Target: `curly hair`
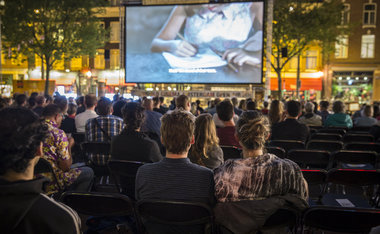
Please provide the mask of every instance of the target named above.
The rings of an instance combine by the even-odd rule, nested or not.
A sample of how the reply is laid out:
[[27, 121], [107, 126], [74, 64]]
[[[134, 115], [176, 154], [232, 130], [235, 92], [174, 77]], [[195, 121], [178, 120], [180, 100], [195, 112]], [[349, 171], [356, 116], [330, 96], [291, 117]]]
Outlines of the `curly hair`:
[[5, 108], [0, 111], [0, 175], [4, 175], [8, 170], [12, 170], [18, 173], [24, 172], [28, 166], [30, 160], [34, 158], [38, 148], [39, 148], [41, 142], [47, 137], [48, 129], [47, 125], [32, 111], [25, 108]]
[[249, 150], [255, 150], [264, 149], [265, 143], [270, 133], [270, 127], [268, 118], [259, 112], [255, 111], [247, 111], [242, 114], [236, 126], [238, 138], [243, 147]]
[[133, 132], [140, 128], [145, 118], [144, 109], [141, 105], [140, 103], [132, 102], [128, 103], [126, 103], [124, 107], [122, 109], [122, 113], [124, 122], [126, 125], [124, 131], [129, 132]]

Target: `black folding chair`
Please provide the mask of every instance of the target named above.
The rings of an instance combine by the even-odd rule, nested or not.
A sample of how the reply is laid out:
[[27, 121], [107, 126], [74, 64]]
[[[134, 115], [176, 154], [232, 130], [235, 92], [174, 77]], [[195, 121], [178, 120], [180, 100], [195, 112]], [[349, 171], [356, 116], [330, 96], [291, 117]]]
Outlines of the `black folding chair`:
[[334, 207], [320, 206], [318, 207], [312, 207], [307, 210], [303, 215], [302, 220], [302, 233], [306, 233], [305, 232], [306, 227], [314, 229], [343, 233], [369, 233], [372, 228], [380, 225], [380, 210], [376, 209], [353, 208], [343, 207]]
[[278, 209], [274, 214], [269, 217], [261, 228], [260, 227], [259, 233], [271, 230], [288, 227], [291, 231], [295, 228], [297, 223], [298, 215], [297, 213], [291, 210], [287, 209]]
[[374, 137], [372, 135], [368, 134], [358, 134], [348, 133], [343, 137], [343, 141], [344, 143], [355, 142], [374, 142]]
[[220, 146], [223, 152], [224, 161], [228, 160], [229, 159], [238, 159], [242, 158], [241, 151], [242, 153], [241, 149], [238, 148], [234, 146]]
[[330, 164], [330, 154], [328, 151], [318, 150], [293, 150], [289, 151], [286, 157], [287, 158], [295, 162], [302, 168], [312, 168], [329, 169], [330, 167], [329, 162]]
[[320, 131], [318, 130], [325, 128], [322, 126], [310, 125], [312, 126], [308, 126], [311, 131], [311, 129], [315, 130]]
[[267, 146], [266, 149], [267, 153], [273, 154], [280, 158], [285, 158], [286, 154], [286, 152], [283, 148], [271, 146]]
[[53, 180], [52, 182], [57, 184], [59, 190], [57, 194], [60, 195], [64, 190], [58, 181], [57, 177], [50, 162], [43, 158], [40, 158], [34, 168], [34, 175], [39, 175], [43, 173], [48, 173], [52, 174]]
[[340, 134], [328, 133], [316, 133], [312, 135], [310, 139], [313, 140], [321, 140], [336, 141], [340, 141], [342, 140], [342, 136]]
[[137, 203], [137, 210], [144, 223], [148, 233], [157, 233], [158, 229], [160, 229], [161, 233], [204, 233], [208, 225], [211, 229], [211, 233], [213, 233], [215, 229], [213, 210], [207, 205], [202, 203], [194, 202], [171, 201], [159, 200], [142, 200]]
[[269, 146], [279, 147], [284, 149], [287, 153], [288, 152], [293, 149], [305, 149], [305, 143], [301, 141], [287, 140], [273, 140], [269, 142]]
[[371, 128], [372, 127], [357, 126], [355, 126], [349, 130], [348, 133], [369, 133], [369, 132]]
[[348, 150], [365, 151], [374, 151], [379, 154], [380, 152], [380, 143], [366, 142], [353, 142], [345, 144], [344, 149]]
[[[344, 206], [367, 207], [371, 207], [375, 202], [373, 197], [376, 193], [376, 188], [380, 183], [380, 172], [375, 170], [368, 170], [346, 169], [331, 169], [327, 175], [327, 181], [330, 185], [328, 190], [329, 192], [322, 197], [322, 204], [332, 206]], [[343, 185], [341, 188], [335, 185]], [[336, 191], [332, 191], [334, 186]]]
[[347, 130], [347, 128], [335, 127], [327, 127], [329, 128], [324, 128], [319, 130], [318, 132], [321, 133], [325, 133], [338, 134], [342, 136], [344, 136], [346, 134]]
[[310, 140], [307, 145], [307, 149], [312, 150], [324, 150], [330, 152], [338, 151], [339, 150], [343, 149], [343, 143], [339, 141], [332, 141], [314, 140]]
[[72, 136], [75, 142], [75, 143], [72, 149], [71, 150], [73, 158], [73, 163], [82, 162], [87, 162], [88, 160], [82, 150], [81, 145], [85, 140], [85, 133], [72, 133]]
[[[351, 169], [376, 169], [377, 154], [376, 152], [370, 151], [355, 151], [345, 150], [341, 150], [332, 154], [332, 163], [334, 167], [340, 168]], [[352, 165], [347, 165], [350, 164]]]
[[115, 185], [119, 192], [127, 195], [131, 198], [135, 199], [135, 183], [136, 175], [137, 171], [140, 166], [144, 165], [144, 162], [129, 161], [123, 160], [110, 160], [108, 163], [109, 170], [115, 181]]
[[307, 182], [308, 183], [309, 193], [309, 205], [314, 205], [319, 204], [326, 187], [327, 172], [326, 170], [306, 169], [302, 169], [303, 176]]
[[[76, 192], [66, 192], [62, 194], [60, 201], [62, 202], [81, 214], [99, 217], [132, 216], [137, 222], [137, 227], [140, 231], [141, 226], [133, 204], [129, 197], [121, 194], [102, 193], [88, 192], [84, 193]], [[116, 224], [114, 228], [118, 228]]]
[[99, 155], [110, 155], [110, 143], [100, 142], [83, 142], [81, 145], [82, 150], [87, 156], [90, 160], [89, 161], [89, 166], [93, 169], [95, 176], [96, 181], [95, 185], [109, 184], [109, 174], [110, 176], [109, 170], [106, 163], [105, 165], [100, 165], [92, 160], [91, 159], [90, 155], [94, 156]]

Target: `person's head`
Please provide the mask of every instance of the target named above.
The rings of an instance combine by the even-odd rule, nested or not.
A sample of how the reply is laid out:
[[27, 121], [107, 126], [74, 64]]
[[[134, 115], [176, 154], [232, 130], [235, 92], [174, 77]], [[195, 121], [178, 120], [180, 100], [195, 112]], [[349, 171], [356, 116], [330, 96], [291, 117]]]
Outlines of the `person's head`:
[[256, 102], [252, 101], [250, 101], [246, 103], [246, 108], [247, 112], [249, 110], [256, 110]]
[[234, 107], [238, 105], [238, 99], [236, 97], [232, 97], [231, 100], [232, 103]]
[[39, 158], [43, 154], [42, 147], [42, 143], [47, 135], [47, 126], [41, 121], [40, 121], [38, 116], [30, 110], [23, 108], [6, 108], [0, 110], [0, 175], [7, 177], [7, 174], [11, 173], [24, 174], [29, 167], [32, 171]]
[[84, 98], [84, 103], [86, 107], [86, 109], [94, 109], [96, 107], [97, 103], [97, 99], [95, 95], [93, 94], [87, 94]]
[[122, 109], [123, 119], [126, 126], [125, 131], [130, 132], [139, 131], [144, 120], [145, 115], [144, 114], [144, 108], [140, 105], [142, 104], [134, 102], [130, 102], [125, 104], [125, 105]]
[[187, 111], [190, 111], [190, 102], [189, 98], [185, 95], [182, 95], [178, 96], [175, 100], [175, 104], [177, 108], [182, 108]]
[[69, 97], [68, 100], [69, 103], [74, 103], [74, 97]]
[[197, 107], [199, 107], [201, 102], [199, 99], [197, 101], [196, 99], [196, 103]]
[[281, 119], [283, 114], [283, 103], [278, 100], [273, 100], [271, 103], [270, 108], [268, 114], [269, 119], [271, 124], [273, 124], [277, 123], [282, 120]]
[[146, 109], [144, 110], [153, 111], [153, 101], [150, 99], [146, 99], [143, 103], [143, 107]]
[[50, 104], [45, 107], [44, 108], [42, 112], [42, 117], [45, 119], [53, 121], [58, 125], [58, 127], [60, 126], [63, 119], [63, 116], [61, 108], [58, 105], [54, 104]]
[[97, 110], [98, 114], [102, 116], [106, 116], [111, 114], [113, 110], [112, 109], [112, 103], [110, 99], [106, 98], [102, 98], [98, 101], [97, 106]]
[[79, 106], [83, 106], [84, 104], [84, 96], [81, 96], [77, 98], [76, 101], [77, 105]]
[[68, 106], [67, 114], [70, 116], [74, 116], [73, 115], [75, 116], [77, 111], [77, 105], [74, 103], [69, 103]]
[[371, 105], [366, 105], [363, 112], [366, 117], [372, 117], [373, 115], [373, 110]]
[[18, 107], [22, 107], [26, 106], [27, 102], [27, 98], [28, 99], [26, 95], [24, 94], [18, 94], [15, 98], [15, 102]]
[[41, 95], [36, 97], [36, 102], [37, 106], [42, 107], [44, 107], [46, 103], [46, 98], [43, 96]]
[[111, 113], [115, 116], [119, 116], [117, 117], [123, 118], [122, 109], [127, 102], [124, 100], [121, 100], [117, 101], [117, 102], [113, 104], [113, 113]]
[[336, 113], [343, 113], [344, 111], [344, 105], [342, 101], [335, 101], [333, 104], [333, 112]]
[[190, 113], [181, 110], [177, 110], [165, 115], [161, 118], [161, 130], [160, 128], [161, 135], [161, 139], [162, 143], [165, 147], [168, 153], [177, 154], [182, 154], [186, 153], [194, 142], [194, 117]]
[[214, 102], [214, 106], [217, 106], [221, 101], [221, 99], [219, 98], [215, 98]]
[[61, 112], [64, 114], [66, 113], [68, 106], [68, 102], [66, 97], [64, 96], [56, 96], [53, 102], [53, 103], [57, 105], [61, 108]]
[[246, 110], [246, 101], [247, 100], [243, 99], [241, 100], [240, 100], [238, 108], [242, 110]]
[[219, 119], [225, 122], [230, 121], [233, 117], [234, 113], [234, 109], [232, 104], [229, 100], [225, 100], [221, 102], [216, 106], [216, 111], [218, 115]]
[[50, 94], [45, 94], [44, 96], [46, 100], [46, 105], [52, 104], [53, 103], [53, 99], [52, 96], [48, 95]]
[[292, 118], [296, 118], [300, 115], [301, 111], [301, 106], [300, 102], [292, 100], [286, 103], [286, 110], [287, 116]]
[[323, 111], [327, 111], [329, 106], [329, 102], [327, 101], [321, 101], [320, 104], [320, 110]]
[[311, 102], [307, 102], [305, 105], [305, 109], [306, 113], [313, 113], [314, 111], [314, 104]]
[[30, 96], [32, 98], [36, 98], [38, 96], [38, 92], [32, 92]]
[[236, 127], [236, 134], [239, 141], [243, 148], [243, 151], [262, 150], [264, 149], [266, 140], [269, 138], [270, 132], [269, 120], [263, 115], [259, 112], [255, 111], [248, 112], [248, 111], [241, 115]]
[[314, 104], [314, 108], [313, 112], [317, 114], [318, 112], [318, 103], [314, 101], [315, 102], [311, 102]]
[[30, 96], [28, 100], [28, 105], [30, 109], [31, 107], [31, 109], [35, 107], [36, 103], [36, 96]]
[[158, 96], [154, 97], [153, 97], [152, 101], [153, 99], [153, 104], [154, 108], [159, 108], [160, 106], [160, 100]]
[[266, 101], [263, 102], [263, 106], [266, 110], [267, 109], [269, 105], [270, 104]]
[[2, 109], [8, 106], [8, 103], [7, 105], [6, 100], [0, 97], [0, 109]]
[[160, 105], [163, 105], [164, 103], [164, 97], [160, 96], [162, 97], [159, 97], [160, 103]]

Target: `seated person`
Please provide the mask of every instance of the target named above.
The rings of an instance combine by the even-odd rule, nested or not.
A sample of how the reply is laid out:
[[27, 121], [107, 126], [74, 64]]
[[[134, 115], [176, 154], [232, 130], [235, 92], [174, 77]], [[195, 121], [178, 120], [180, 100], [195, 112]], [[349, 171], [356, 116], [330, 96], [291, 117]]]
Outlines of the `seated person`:
[[316, 114], [319, 114], [322, 118], [322, 124], [324, 125], [325, 122], [327, 118], [330, 114], [328, 110], [330, 103], [327, 101], [321, 101], [320, 104], [320, 109], [319, 113]]
[[239, 147], [240, 149], [240, 145], [235, 136], [235, 123], [233, 119], [234, 113], [234, 111], [232, 103], [228, 100], [224, 100], [217, 105], [216, 109], [218, 117], [223, 123], [224, 127], [220, 128], [217, 128], [217, 135], [219, 138], [219, 144], [223, 146], [232, 146]]
[[349, 115], [345, 114], [344, 111], [344, 106], [343, 102], [339, 101], [335, 101], [333, 104], [333, 110], [334, 114], [328, 116], [325, 122], [324, 126], [327, 127], [331, 127], [329, 126], [336, 127], [343, 127], [352, 128], [353, 126], [352, 120]]
[[208, 168], [213, 169], [221, 165], [224, 161], [223, 152], [219, 145], [219, 139], [216, 134], [216, 128], [213, 120], [210, 114], [201, 114], [196, 118], [195, 123], [195, 132], [194, 134], [195, 138], [195, 142], [190, 149], [189, 157], [192, 162]]
[[[265, 221], [273, 212], [289, 203], [293, 205], [292, 207], [301, 210], [307, 207], [307, 199], [308, 195], [307, 184], [298, 165], [287, 159], [281, 159], [272, 154], [264, 153], [265, 147], [265, 143], [268, 138], [270, 133], [269, 122], [267, 118], [258, 112], [243, 112], [237, 126], [237, 136], [242, 147], [243, 151], [243, 159], [228, 160], [222, 165], [214, 170], [215, 188], [215, 194], [218, 202], [215, 210], [216, 220], [234, 233], [249, 233], [263, 225]], [[233, 216], [227, 215], [233, 213]]]
[[147, 99], [143, 102], [143, 106], [145, 110], [144, 113], [145, 117], [142, 126], [142, 132], [153, 133], [155, 133], [159, 138], [160, 134], [160, 130], [161, 124], [160, 119], [162, 116], [162, 114], [155, 111], [153, 111], [153, 102], [151, 99]]
[[72, 103], [69, 103], [68, 106], [67, 115], [63, 120], [60, 128], [67, 134], [71, 134], [76, 132], [75, 122], [75, 118], [77, 110], [77, 108], [76, 104]]
[[63, 130], [59, 129], [63, 117], [62, 110], [55, 104], [50, 104], [44, 108], [42, 115], [48, 127], [48, 136], [43, 143], [43, 158], [50, 162], [57, 177], [59, 185], [55, 183], [53, 178], [50, 174], [46, 175], [53, 181], [49, 185], [47, 190], [48, 194], [58, 192], [60, 187], [68, 190], [83, 191], [88, 191], [93, 177], [93, 173], [92, 169], [88, 167], [72, 168], [72, 162], [71, 149], [74, 144], [73, 138], [68, 138]]
[[286, 118], [284, 121], [277, 123], [272, 126], [272, 131], [271, 140], [293, 140], [306, 142], [308, 138], [309, 134], [309, 128], [304, 124], [298, 122], [297, 120], [301, 113], [301, 104], [297, 101], [288, 101], [285, 108]]
[[371, 116], [373, 116], [373, 111], [372, 106], [368, 105], [364, 106], [363, 115], [354, 119], [354, 125], [360, 127], [370, 127], [376, 124], [377, 122], [377, 120]]
[[97, 99], [95, 95], [93, 94], [89, 94], [84, 97], [84, 105], [86, 109], [84, 112], [78, 114], [78, 110], [77, 113], [77, 114], [75, 118], [75, 122], [76, 128], [78, 133], [84, 133], [85, 131], [85, 126], [87, 122], [87, 120], [97, 117], [98, 117], [98, 115], [95, 111], [95, 110], [97, 103]]
[[[98, 101], [97, 108], [99, 116], [88, 120], [85, 127], [85, 138], [87, 142], [98, 142], [111, 143], [112, 137], [116, 136], [120, 134], [123, 128], [123, 120], [116, 116], [110, 115], [113, 111], [112, 106], [112, 102], [107, 98], [103, 97]], [[90, 163], [101, 166], [106, 165], [111, 155], [95, 154], [97, 155], [89, 155], [90, 159]]]
[[305, 115], [299, 118], [299, 122], [309, 126], [322, 126], [322, 118], [321, 116], [314, 113], [314, 104], [311, 102], [307, 102], [305, 105]]
[[37, 106], [33, 108], [33, 111], [40, 116], [42, 115], [43, 108], [46, 106], [46, 100], [44, 96], [40, 95], [35, 98], [36, 105]]
[[[137, 173], [136, 180], [136, 200], [154, 199], [199, 202], [205, 203], [210, 205], [214, 204], [214, 184], [213, 173], [210, 169], [191, 163], [187, 157], [189, 149], [194, 142], [194, 118], [190, 113], [183, 111], [173, 111], [172, 113], [164, 115], [161, 120], [161, 136], [163, 145], [167, 148], [166, 156], [162, 161], [150, 164], [146, 164], [140, 167]], [[145, 225], [148, 230], [153, 230], [157, 233], [180, 233], [204, 233], [201, 227], [181, 227], [160, 225], [156, 223], [146, 222]]]
[[2, 220], [0, 223], [0, 229], [2, 233], [46, 233], [77, 234], [81, 233], [80, 220], [75, 211], [63, 204], [59, 203], [52, 199], [42, 194], [44, 185], [48, 181], [44, 177], [33, 179], [34, 173], [34, 167], [43, 154], [42, 143], [48, 135], [47, 125], [40, 121], [38, 116], [30, 110], [18, 108], [5, 108], [0, 111], [0, 209], [0, 213]]

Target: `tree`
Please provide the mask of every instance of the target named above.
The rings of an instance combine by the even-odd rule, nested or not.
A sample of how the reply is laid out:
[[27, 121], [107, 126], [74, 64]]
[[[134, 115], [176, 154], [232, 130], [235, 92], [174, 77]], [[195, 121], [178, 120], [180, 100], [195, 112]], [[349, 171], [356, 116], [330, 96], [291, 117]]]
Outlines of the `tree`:
[[[344, 8], [341, 0], [337, 0], [323, 1], [321, 4], [314, 1], [290, 0], [275, 0], [273, 15], [274, 16], [273, 25], [273, 46], [272, 50], [273, 62], [271, 59], [271, 65], [277, 74], [278, 80], [279, 99], [282, 99], [282, 80], [281, 73], [286, 64], [295, 56], [300, 56], [307, 48], [312, 43], [318, 44], [322, 49], [323, 55], [328, 55], [333, 51], [335, 43], [339, 35], [348, 34], [352, 27], [340, 27], [341, 21], [341, 13]], [[287, 57], [282, 57], [282, 52], [283, 48], [287, 48]], [[297, 89], [299, 91], [299, 72], [298, 70]]]
[[105, 0], [86, 0], [88, 1], [75, 0], [6, 0], [4, 9], [2, 33], [5, 45], [12, 49], [12, 56], [15, 57], [25, 55], [30, 58], [36, 55], [40, 57], [42, 62], [41, 71], [46, 67], [46, 73], [45, 94], [48, 94], [49, 84], [49, 74], [55, 62], [62, 59], [67, 61], [74, 57], [85, 55], [94, 56], [97, 48], [104, 46], [106, 33], [101, 24], [100, 19], [95, 15], [102, 12]]

